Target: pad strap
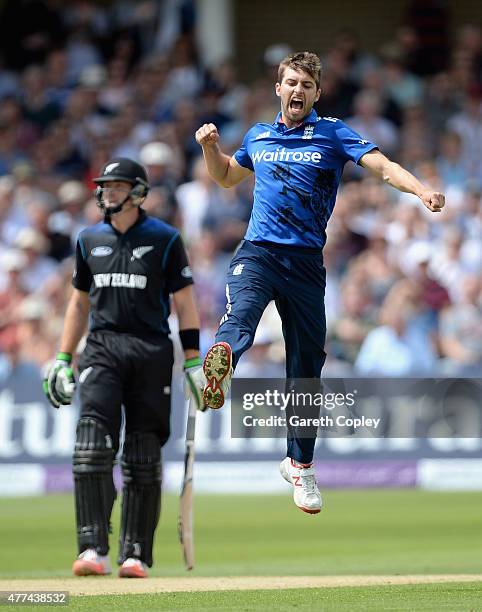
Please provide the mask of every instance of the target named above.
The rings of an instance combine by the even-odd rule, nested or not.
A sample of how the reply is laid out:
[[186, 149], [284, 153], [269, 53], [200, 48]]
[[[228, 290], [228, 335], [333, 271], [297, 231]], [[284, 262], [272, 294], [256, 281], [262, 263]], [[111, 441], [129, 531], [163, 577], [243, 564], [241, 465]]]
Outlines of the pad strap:
[[151, 567], [153, 562], [152, 553], [154, 533], [158, 523], [160, 514], [161, 488], [161, 445], [157, 435], [137, 432], [126, 435], [121, 461], [121, 465], [124, 483], [123, 492], [121, 526], [119, 556], [118, 561], [120, 565], [129, 557], [138, 558]]
[[95, 548], [100, 555], [106, 555], [109, 549], [108, 536], [110, 529], [110, 518], [116, 494], [112, 473], [115, 452], [112, 444], [112, 440], [106, 428], [99, 422], [94, 419], [82, 416], [77, 424], [75, 450], [73, 456], [73, 468], [76, 512], [77, 534], [79, 554], [88, 548]]

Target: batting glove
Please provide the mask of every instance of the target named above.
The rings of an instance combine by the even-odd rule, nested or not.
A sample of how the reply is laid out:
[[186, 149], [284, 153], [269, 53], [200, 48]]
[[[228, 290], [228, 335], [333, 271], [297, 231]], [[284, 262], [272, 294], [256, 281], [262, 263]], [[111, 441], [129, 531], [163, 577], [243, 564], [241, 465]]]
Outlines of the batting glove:
[[196, 357], [191, 359], [187, 359], [184, 364], [184, 375], [185, 373], [184, 390], [186, 399], [192, 399], [196, 404], [197, 409], [203, 412], [208, 408], [203, 401], [203, 393], [206, 383], [206, 379], [203, 372], [201, 357]]
[[47, 366], [45, 377], [43, 381], [43, 389], [47, 398], [53, 407], [58, 408], [63, 405], [70, 405], [74, 394], [76, 385], [73, 371], [71, 365], [71, 355], [68, 353], [59, 352], [56, 357], [55, 361], [51, 365]]

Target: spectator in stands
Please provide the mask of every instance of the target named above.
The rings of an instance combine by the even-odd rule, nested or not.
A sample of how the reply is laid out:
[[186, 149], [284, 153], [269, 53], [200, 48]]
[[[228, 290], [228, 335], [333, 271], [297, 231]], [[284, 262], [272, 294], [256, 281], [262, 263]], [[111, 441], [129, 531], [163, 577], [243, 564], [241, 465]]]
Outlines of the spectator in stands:
[[455, 186], [463, 189], [467, 183], [468, 177], [462, 155], [462, 139], [458, 133], [447, 131], [441, 136], [440, 149], [440, 153], [437, 159], [437, 169], [445, 188]]
[[467, 94], [462, 112], [454, 116], [449, 120], [447, 125], [450, 130], [456, 133], [460, 136], [462, 143], [462, 153], [465, 169], [469, 178], [472, 179], [480, 186], [482, 185], [482, 86], [472, 86], [467, 93]]
[[15, 246], [23, 252], [27, 259], [27, 264], [21, 274], [21, 281], [29, 293], [34, 293], [40, 289], [42, 285], [52, 276], [56, 274], [56, 265], [54, 261], [46, 256], [49, 249], [49, 242], [42, 234], [33, 228], [27, 227], [20, 231], [15, 241]]
[[[272, 121], [274, 96], [271, 73], [288, 52], [283, 41], [264, 50], [262, 71], [252, 83], [241, 82], [237, 75], [238, 57], [208, 69], [196, 52], [193, 1], [97, 3], [92, 0], [68, 3], [29, 1], [29, 23], [18, 19], [28, 0], [7, 0], [0, 10], [4, 57], [0, 57], [0, 266], [5, 253], [5, 269], [0, 274], [0, 342], [17, 361], [19, 353], [16, 323], [1, 328], [22, 299], [40, 291], [50, 310], [43, 320], [55, 345], [56, 325], [68, 298], [62, 290], [73, 270], [66, 243], [64, 251], [46, 244], [65, 234], [74, 242], [79, 230], [102, 219], [92, 197], [92, 178], [115, 152], [125, 151], [147, 165], [153, 188], [145, 204], [152, 213], [179, 226], [189, 244], [203, 322], [203, 346], [209, 346], [225, 305], [224, 269], [250, 211], [252, 183], [245, 181], [235, 192], [220, 191], [203, 173], [193, 135], [203, 112], [226, 119], [221, 134], [231, 152], [237, 149], [247, 128], [258, 121]], [[430, 0], [414, 0], [404, 22], [393, 31], [393, 44], [375, 56], [365, 52], [355, 31], [342, 30], [324, 52], [322, 94], [316, 109], [321, 116], [351, 117], [356, 128], [424, 180], [448, 188], [446, 209], [429, 225], [423, 210], [410, 205], [410, 197], [403, 193], [398, 200], [384, 186], [345, 172], [328, 230], [325, 264], [329, 278], [326, 300], [328, 322], [333, 334], [329, 374], [348, 373], [361, 341], [365, 351], [369, 339], [392, 350], [399, 365], [404, 350], [427, 336], [427, 311], [437, 320], [443, 306], [449, 347], [441, 357], [448, 369], [481, 367], [467, 361], [460, 364], [449, 355], [452, 333], [464, 320], [459, 311], [475, 322], [480, 313], [463, 288], [465, 280], [479, 274], [482, 266], [482, 131], [482, 36], [479, 24], [465, 24], [455, 32], [454, 43], [448, 48], [446, 13]], [[385, 304], [394, 287], [408, 278], [415, 285], [413, 300], [390, 298], [406, 321], [390, 321]], [[424, 261], [416, 261], [422, 249], [431, 255]], [[433, 17], [432, 25], [424, 23], [426, 15]], [[446, 291], [453, 305], [446, 306]], [[430, 331], [437, 341], [436, 325]]]
[[27, 265], [27, 256], [22, 252], [15, 249], [10, 249], [3, 252], [0, 256], [0, 329], [3, 329], [14, 322], [16, 312], [20, 304], [28, 294], [26, 287], [22, 283], [21, 274]]
[[375, 313], [375, 305], [366, 286], [353, 282], [352, 277], [347, 276], [341, 292], [341, 308], [339, 318], [333, 322], [332, 331], [329, 335], [330, 351], [335, 357], [353, 364], [359, 352], [361, 346], [367, 335], [375, 325], [373, 317]]
[[462, 294], [460, 302], [446, 309], [441, 318], [440, 331], [442, 355], [446, 358], [445, 371], [448, 376], [466, 376], [471, 375], [480, 376], [482, 364], [482, 286], [480, 274], [466, 277], [462, 284]]
[[385, 299], [380, 312], [380, 325], [368, 333], [361, 347], [355, 363], [355, 369], [360, 375], [387, 376], [427, 376], [431, 374], [436, 363], [436, 358], [429, 335], [425, 329], [417, 324], [416, 315], [420, 305], [420, 299], [416, 288], [410, 281], [400, 280], [391, 290]]
[[381, 101], [378, 95], [372, 91], [365, 91], [361, 90], [354, 98], [354, 116], [347, 118], [347, 123], [356, 131], [363, 134], [368, 139], [378, 144], [381, 150], [386, 151], [388, 155], [393, 155], [398, 145], [398, 133], [394, 124], [381, 116]]

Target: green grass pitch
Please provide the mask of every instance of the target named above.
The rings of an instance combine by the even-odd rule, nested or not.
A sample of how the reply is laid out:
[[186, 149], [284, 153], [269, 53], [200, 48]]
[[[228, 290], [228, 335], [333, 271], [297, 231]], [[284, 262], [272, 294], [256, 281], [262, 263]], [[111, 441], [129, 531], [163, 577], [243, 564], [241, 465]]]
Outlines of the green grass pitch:
[[[125, 602], [125, 596], [97, 597], [95, 604], [106, 610], [127, 610], [138, 611], [140, 607], [149, 610], [182, 610], [189, 609], [206, 612], [210, 610], [251, 611], [281, 610], [286, 611], [337, 611], [352, 612], [356, 610], [385, 612], [401, 610], [415, 612], [419, 610], [438, 612], [474, 611], [482, 609], [480, 585], [471, 583], [465, 584], [449, 583], [435, 587], [428, 585], [411, 585], [392, 587], [363, 587], [315, 589], [287, 589], [279, 591], [239, 591], [233, 597], [233, 592], [179, 593], [156, 595], [132, 595]], [[73, 602], [77, 610], [94, 610], [94, 603], [87, 598], [77, 599]]]
[[[198, 576], [273, 575], [408, 574], [482, 574], [482, 492], [447, 493], [401, 490], [325, 491], [325, 507], [319, 516], [307, 515], [294, 508], [288, 489], [286, 496], [195, 495], [195, 525], [196, 567], [190, 575]], [[88, 610], [170, 609], [283, 610], [482, 610], [482, 583], [445, 583], [447, 584], [256, 591], [148, 594], [140, 595], [73, 597], [69, 609]], [[0, 580], [38, 578], [69, 577], [71, 565], [76, 553], [75, 542], [73, 498], [69, 495], [35, 498], [0, 499]], [[185, 576], [177, 536], [177, 496], [164, 496], [160, 523], [156, 536], [152, 576]], [[116, 560], [119, 508], [117, 502], [113, 518], [114, 532], [111, 537], [111, 559]]]

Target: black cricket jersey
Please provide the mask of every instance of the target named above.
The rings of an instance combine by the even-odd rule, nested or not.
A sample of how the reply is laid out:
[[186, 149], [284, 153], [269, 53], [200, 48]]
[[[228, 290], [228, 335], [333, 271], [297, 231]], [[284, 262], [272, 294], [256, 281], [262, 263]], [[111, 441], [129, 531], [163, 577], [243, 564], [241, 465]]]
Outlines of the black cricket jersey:
[[155, 333], [169, 334], [168, 318], [170, 311], [169, 295], [193, 283], [186, 253], [178, 230], [162, 221], [148, 215], [140, 208], [138, 221], [123, 235], [105, 221], [83, 230], [78, 236], [76, 250], [76, 263], [72, 283], [75, 288], [89, 293], [90, 311], [89, 331], [107, 330], [143, 335]]

